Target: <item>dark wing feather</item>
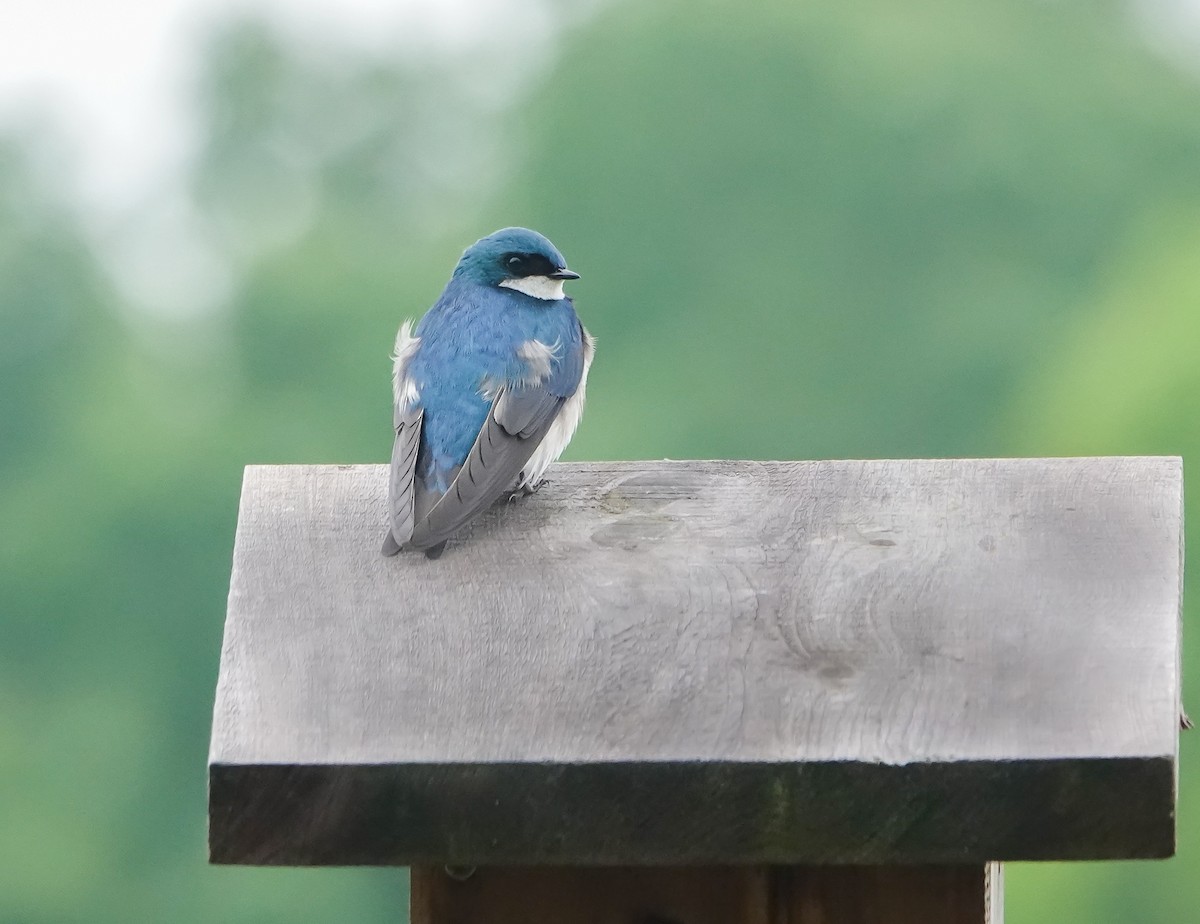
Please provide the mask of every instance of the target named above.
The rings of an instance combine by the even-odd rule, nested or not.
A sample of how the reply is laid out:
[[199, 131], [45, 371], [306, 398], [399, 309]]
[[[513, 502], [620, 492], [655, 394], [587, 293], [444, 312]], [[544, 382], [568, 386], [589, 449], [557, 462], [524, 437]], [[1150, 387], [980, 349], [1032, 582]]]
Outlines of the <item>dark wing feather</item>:
[[394, 414], [395, 436], [389, 476], [389, 530], [382, 549], [384, 555], [395, 555], [412, 536], [415, 520], [414, 510], [415, 472], [424, 411], [418, 410], [402, 415], [397, 410]]
[[446, 540], [511, 487], [523, 467], [544, 437], [565, 399], [540, 386], [510, 389], [506, 385], [496, 398], [485, 422], [465, 462], [446, 493], [416, 525], [411, 538], [411, 546], [420, 549], [428, 549]]
[[[543, 432], [556, 415], [564, 400], [543, 386], [504, 392], [499, 396], [493, 410], [493, 415], [506, 432], [528, 441], [539, 430]], [[530, 453], [537, 447], [535, 443], [529, 447]]]

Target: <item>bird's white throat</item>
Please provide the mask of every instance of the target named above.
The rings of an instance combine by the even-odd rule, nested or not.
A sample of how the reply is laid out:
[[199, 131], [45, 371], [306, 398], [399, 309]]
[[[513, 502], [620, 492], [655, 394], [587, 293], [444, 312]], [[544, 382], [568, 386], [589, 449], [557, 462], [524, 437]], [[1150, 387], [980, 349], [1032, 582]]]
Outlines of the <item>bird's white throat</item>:
[[536, 298], [544, 300], [558, 300], [564, 297], [563, 280], [550, 278], [542, 275], [519, 278], [506, 279], [500, 282], [499, 286], [510, 288]]

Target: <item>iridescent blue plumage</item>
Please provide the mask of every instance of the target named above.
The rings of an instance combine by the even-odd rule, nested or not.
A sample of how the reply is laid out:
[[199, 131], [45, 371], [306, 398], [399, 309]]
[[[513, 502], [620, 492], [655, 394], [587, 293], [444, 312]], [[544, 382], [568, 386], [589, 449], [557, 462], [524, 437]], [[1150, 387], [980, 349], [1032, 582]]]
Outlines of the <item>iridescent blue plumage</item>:
[[593, 343], [577, 318], [572, 301], [562, 293], [562, 282], [575, 277], [559, 251], [544, 237], [527, 229], [509, 228], [483, 238], [465, 252], [445, 290], [411, 335], [404, 326], [398, 339], [394, 377], [396, 438], [390, 483], [391, 528], [383, 551], [390, 555], [405, 546], [438, 552], [445, 539], [513, 486], [535, 487], [546, 467], [566, 446], [580, 416]]

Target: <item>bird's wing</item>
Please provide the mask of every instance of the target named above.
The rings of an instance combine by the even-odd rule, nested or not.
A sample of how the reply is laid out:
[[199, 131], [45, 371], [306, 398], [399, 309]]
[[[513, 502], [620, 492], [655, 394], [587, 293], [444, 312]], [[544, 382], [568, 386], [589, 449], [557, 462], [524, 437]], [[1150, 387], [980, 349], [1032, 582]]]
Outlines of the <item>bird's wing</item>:
[[413, 335], [413, 326], [411, 320], [401, 324], [397, 334], [393, 359], [392, 381], [393, 391], [393, 420], [395, 437], [390, 467], [388, 491], [388, 532], [382, 550], [385, 555], [395, 555], [410, 538], [418, 512], [414, 500], [418, 487], [415, 483], [416, 464], [420, 446], [423, 420], [423, 411], [419, 403], [419, 390], [410, 373], [410, 367], [420, 347], [421, 339]]
[[446, 540], [471, 519], [494, 502], [512, 484], [549, 429], [565, 400], [544, 385], [517, 387], [506, 385], [500, 390], [466, 460], [446, 493], [413, 528], [410, 544], [417, 549], [428, 549]]
[[415, 519], [414, 512], [415, 472], [424, 411], [413, 408], [403, 410], [397, 405], [394, 410], [395, 437], [391, 460], [389, 480], [389, 530], [384, 542], [383, 553], [390, 556], [396, 554], [412, 536]]

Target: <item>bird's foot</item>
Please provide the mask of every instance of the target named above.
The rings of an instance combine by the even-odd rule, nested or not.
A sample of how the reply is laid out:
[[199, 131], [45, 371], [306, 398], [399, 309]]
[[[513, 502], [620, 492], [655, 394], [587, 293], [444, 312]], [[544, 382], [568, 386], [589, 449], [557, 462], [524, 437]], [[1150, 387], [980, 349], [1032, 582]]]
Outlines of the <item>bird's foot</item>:
[[547, 479], [542, 479], [532, 486], [528, 484], [521, 484], [509, 495], [509, 504], [530, 496], [540, 491], [542, 487], [549, 483]]

